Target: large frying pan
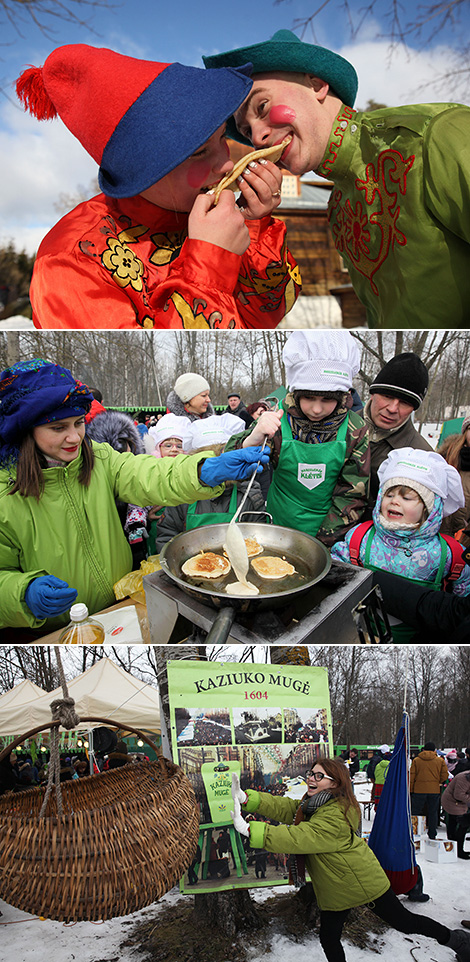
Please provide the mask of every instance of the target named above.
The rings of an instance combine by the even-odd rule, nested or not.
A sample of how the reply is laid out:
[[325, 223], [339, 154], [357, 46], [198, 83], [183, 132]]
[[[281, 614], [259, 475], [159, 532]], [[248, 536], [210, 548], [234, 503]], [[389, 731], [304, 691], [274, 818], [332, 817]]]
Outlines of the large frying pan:
[[325, 577], [331, 566], [330, 554], [323, 544], [315, 538], [297, 530], [264, 523], [239, 523], [244, 538], [253, 537], [264, 547], [267, 554], [279, 554], [292, 564], [298, 573], [278, 581], [262, 581], [250, 569], [248, 578], [260, 588], [260, 594], [249, 598], [232, 597], [224, 591], [225, 584], [234, 578], [232, 573], [222, 579], [212, 580], [188, 580], [182, 573], [181, 568], [185, 561], [203, 549], [222, 553], [227, 524], [206, 525], [177, 535], [165, 545], [160, 554], [160, 564], [165, 573], [186, 593], [206, 605], [210, 604], [220, 611], [207, 638], [207, 643], [223, 643], [228, 637], [231, 625], [237, 611], [246, 612], [277, 607], [286, 604], [287, 599], [306, 592], [317, 582]]

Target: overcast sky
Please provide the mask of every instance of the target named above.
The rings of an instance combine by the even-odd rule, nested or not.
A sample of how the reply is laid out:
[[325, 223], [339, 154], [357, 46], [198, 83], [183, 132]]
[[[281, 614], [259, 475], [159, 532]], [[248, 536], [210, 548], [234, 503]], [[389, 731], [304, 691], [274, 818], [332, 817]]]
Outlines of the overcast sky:
[[[173, 0], [170, 4], [155, 0], [123, 0], [120, 4], [110, 5], [105, 9], [81, 8], [93, 30], [59, 21], [53, 24], [55, 33], [47, 35], [26, 18], [17, 25], [20, 33], [0, 20], [0, 31], [7, 44], [0, 46], [0, 150], [2, 173], [0, 184], [0, 245], [12, 240], [17, 248], [34, 253], [41, 239], [61, 215], [55, 206], [61, 194], [76, 195], [81, 186], [88, 190], [96, 175], [96, 165], [59, 119], [40, 123], [24, 112], [14, 93], [14, 81], [27, 65], [40, 66], [57, 45], [76, 42], [108, 47], [131, 56], [168, 62], [176, 60], [186, 64], [203, 67], [201, 55], [268, 39], [278, 28], [292, 29], [296, 19], [305, 17], [314, 7], [306, 0], [296, 0], [274, 4], [272, 0], [240, 0], [235, 4], [222, 4], [216, 0], [203, 0], [196, 6], [192, 0]], [[430, 85], [450, 68], [461, 36], [468, 31], [470, 16], [464, 3], [464, 22], [457, 31], [441, 34], [430, 49], [420, 50], [398, 46], [390, 61], [388, 41], [379, 38], [385, 26], [383, 18], [370, 19], [353, 41], [338, 2], [331, 0], [317, 24], [317, 41], [343, 55], [353, 63], [359, 74], [358, 108], [364, 107], [370, 98], [388, 105], [457, 99], [470, 103], [460, 92], [457, 97], [446, 80]], [[384, 0], [377, 7], [378, 13], [390, 5]]]

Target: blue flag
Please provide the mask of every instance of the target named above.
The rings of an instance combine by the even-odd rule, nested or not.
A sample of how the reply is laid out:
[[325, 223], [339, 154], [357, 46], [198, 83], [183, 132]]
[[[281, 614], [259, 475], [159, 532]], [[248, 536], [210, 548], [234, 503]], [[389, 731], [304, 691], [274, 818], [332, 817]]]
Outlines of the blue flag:
[[397, 895], [409, 892], [417, 882], [418, 875], [411, 819], [411, 806], [409, 790], [408, 764], [409, 750], [409, 715], [404, 711], [402, 725], [397, 736], [369, 839], [369, 846], [374, 853], [390, 880], [392, 889]]

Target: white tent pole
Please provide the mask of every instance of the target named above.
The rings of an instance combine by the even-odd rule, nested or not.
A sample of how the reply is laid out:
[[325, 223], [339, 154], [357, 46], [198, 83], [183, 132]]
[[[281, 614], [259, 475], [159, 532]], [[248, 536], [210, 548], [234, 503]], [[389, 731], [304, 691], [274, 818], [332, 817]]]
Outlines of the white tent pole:
[[405, 669], [405, 679], [404, 694], [403, 707], [403, 711], [406, 712], [407, 692], [408, 679], [409, 657], [409, 649], [407, 646], [406, 650]]

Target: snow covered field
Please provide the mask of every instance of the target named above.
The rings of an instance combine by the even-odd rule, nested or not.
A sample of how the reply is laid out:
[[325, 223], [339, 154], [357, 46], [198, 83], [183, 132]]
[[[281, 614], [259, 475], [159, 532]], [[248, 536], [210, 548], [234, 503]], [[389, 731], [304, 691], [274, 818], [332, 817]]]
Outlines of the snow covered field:
[[[133, 915], [101, 923], [80, 922], [73, 925], [39, 919], [16, 909], [0, 901], [0, 959], [18, 962], [116, 962], [138, 962], [140, 955], [134, 946], [120, 950], [120, 943], [129, 938], [134, 923], [154, 919], [158, 925], [158, 915], [164, 906], [192, 896], [181, 896], [176, 887], [157, 904], [148, 907]], [[462, 860], [444, 864], [426, 861], [423, 855], [419, 853], [418, 860], [423, 872], [426, 893], [431, 897], [429, 902], [421, 904], [404, 902], [411, 911], [432, 916], [451, 928], [460, 928], [461, 919], [470, 917], [470, 862]], [[421, 936], [406, 936], [389, 929], [384, 935], [372, 936], [374, 951], [365, 950], [344, 942], [348, 962], [372, 962], [377, 950], [386, 962], [451, 962], [456, 957], [451, 950]], [[275, 936], [262, 956], [258, 950], [252, 954], [252, 962], [306, 962], [321, 961], [324, 957], [317, 937], [313, 935], [305, 943], [295, 943], [284, 937]], [[253, 890], [252, 895], [258, 901], [289, 891], [288, 885], [279, 887]], [[359, 799], [369, 797], [371, 786], [360, 786], [355, 790]], [[440, 826], [438, 838], [446, 838], [445, 828]], [[186, 944], [191, 932], [182, 932], [182, 939]], [[364, 832], [370, 828], [371, 822], [365, 821], [363, 825]], [[470, 852], [470, 841], [466, 840], [466, 847]]]

